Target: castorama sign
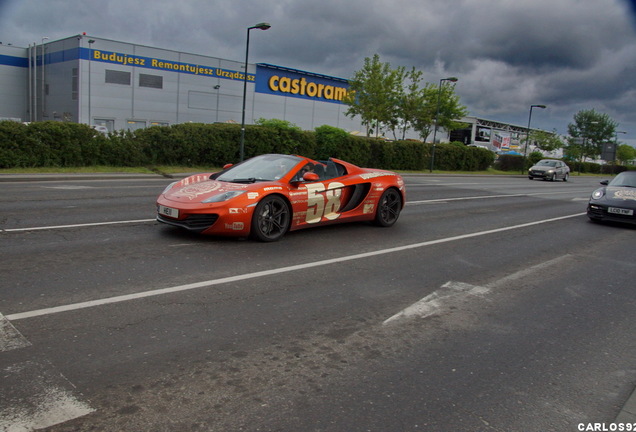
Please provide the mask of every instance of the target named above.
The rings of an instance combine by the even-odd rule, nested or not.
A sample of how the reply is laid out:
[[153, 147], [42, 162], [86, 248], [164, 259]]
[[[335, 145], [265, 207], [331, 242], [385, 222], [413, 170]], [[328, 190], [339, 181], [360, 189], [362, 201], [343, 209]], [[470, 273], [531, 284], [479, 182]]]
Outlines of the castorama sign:
[[257, 69], [255, 87], [255, 92], [282, 96], [286, 96], [319, 101], [324, 102], [341, 103], [347, 94], [349, 86], [349, 82], [345, 79], [316, 74], [308, 72], [267, 64], [257, 64]]

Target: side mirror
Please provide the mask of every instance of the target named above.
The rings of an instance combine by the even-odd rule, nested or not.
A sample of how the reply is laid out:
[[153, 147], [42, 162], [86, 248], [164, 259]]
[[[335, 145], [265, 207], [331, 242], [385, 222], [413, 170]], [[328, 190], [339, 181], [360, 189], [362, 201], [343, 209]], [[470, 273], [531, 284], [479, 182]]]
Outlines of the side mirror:
[[319, 175], [313, 172], [306, 172], [303, 176], [303, 180], [305, 181], [309, 181], [314, 182], [312, 181], [317, 181], [320, 179]]
[[229, 163], [223, 166], [223, 170], [225, 170], [233, 166], [233, 164], [231, 163]]
[[602, 185], [603, 185], [607, 186], [609, 182], [609, 180], [604, 180], [599, 183]]

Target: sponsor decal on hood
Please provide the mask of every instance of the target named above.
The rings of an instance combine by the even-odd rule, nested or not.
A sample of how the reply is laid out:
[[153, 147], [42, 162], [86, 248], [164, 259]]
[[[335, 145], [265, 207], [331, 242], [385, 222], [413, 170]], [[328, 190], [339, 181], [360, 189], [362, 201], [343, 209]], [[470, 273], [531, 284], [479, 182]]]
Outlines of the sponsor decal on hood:
[[216, 181], [205, 181], [203, 182], [190, 184], [186, 184], [182, 186], [179, 183], [169, 194], [178, 197], [185, 197], [191, 200], [193, 200], [200, 196], [216, 192], [221, 193], [236, 190], [242, 190], [246, 188], [246, 185], [243, 185], [224, 183]]

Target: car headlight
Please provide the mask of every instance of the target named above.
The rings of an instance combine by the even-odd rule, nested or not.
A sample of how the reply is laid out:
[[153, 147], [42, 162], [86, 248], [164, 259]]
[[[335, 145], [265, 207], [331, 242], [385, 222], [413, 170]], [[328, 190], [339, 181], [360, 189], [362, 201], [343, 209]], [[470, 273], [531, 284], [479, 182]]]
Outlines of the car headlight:
[[604, 189], [596, 189], [592, 194], [592, 199], [596, 199], [597, 200], [604, 196]]
[[239, 191], [230, 191], [216, 195], [213, 196], [206, 199], [201, 202], [203, 203], [212, 203], [223, 202], [236, 197], [246, 192], [247, 191], [241, 190]]

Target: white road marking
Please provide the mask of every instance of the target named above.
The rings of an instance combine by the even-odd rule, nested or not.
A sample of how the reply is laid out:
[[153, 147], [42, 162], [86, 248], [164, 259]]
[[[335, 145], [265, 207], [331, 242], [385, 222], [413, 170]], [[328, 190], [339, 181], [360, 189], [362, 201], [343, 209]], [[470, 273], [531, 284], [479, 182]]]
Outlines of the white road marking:
[[0, 312], [0, 352], [8, 351], [25, 347], [32, 345]]
[[465, 283], [449, 281], [439, 289], [384, 321], [384, 325], [400, 319], [416, 316], [423, 318], [434, 314], [447, 303], [457, 298], [464, 297], [471, 295], [484, 295], [489, 292], [489, 288], [471, 285]]
[[559, 221], [585, 215], [585, 213], [577, 213], [569, 215], [483, 231], [434, 240], [416, 243], [369, 252], [318, 261], [273, 269], [222, 278], [143, 292], [100, 299], [77, 303], [6, 315], [9, 320], [18, 320], [99, 306], [189, 290], [252, 279], [328, 265], [393, 253], [472, 238]]
[[[528, 196], [551, 195], [572, 193], [578, 191], [561, 191], [559, 192], [549, 192], [514, 194], [493, 195], [470, 197], [465, 197], [447, 198], [426, 200], [414, 201], [407, 201], [406, 206], [435, 203], [445, 203], [451, 201], [457, 201], [483, 199], [494, 198], [519, 197]], [[141, 220], [135, 220], [119, 221], [92, 223], [49, 226], [4, 229], [0, 229], [0, 233], [7, 232], [18, 232], [44, 230], [65, 229], [72, 228], [96, 226], [100, 226], [120, 224], [143, 223], [153, 222], [157, 219], [143, 219]], [[587, 200], [587, 198], [578, 198], [581, 200]]]
[[154, 222], [156, 219], [144, 219], [140, 220], [134, 220], [120, 221], [104, 222], [66, 225], [50, 226], [23, 228], [4, 229], [0, 230], [0, 232], [11, 232], [30, 231], [43, 230], [62, 229], [84, 227], [109, 225], [122, 224], [141, 223]]
[[1, 375], [2, 391], [0, 398], [0, 430], [10, 432], [22, 432], [45, 428], [83, 416], [96, 411], [87, 404], [77, 399], [72, 393], [73, 385], [49, 364], [45, 365], [31, 361], [15, 364], [0, 371]]
[[60, 186], [43, 186], [43, 188], [49, 189], [70, 190], [90, 189], [95, 188], [91, 186], [71, 185], [62, 185]]
[[[468, 197], [446, 198], [434, 199], [428, 200], [410, 201], [405, 204], [408, 205], [415, 205], [433, 203], [442, 203], [452, 201], [459, 201], [470, 200], [485, 199], [500, 198], [519, 197], [534, 196], [549, 195], [570, 194], [573, 192], [588, 192], [587, 190], [583, 191], [570, 191], [549, 192], [531, 193], [513, 194], [491, 195]], [[588, 198], [580, 198], [583, 200], [588, 200]]]
[[567, 254], [514, 273], [506, 276], [485, 286], [477, 286], [459, 282], [450, 281], [445, 284], [439, 289], [428, 295], [394, 315], [384, 321], [383, 326], [404, 318], [417, 317], [423, 318], [429, 316], [434, 315], [442, 309], [457, 301], [469, 296], [484, 296], [494, 289], [519, 279], [523, 279], [536, 272], [544, 270], [548, 267], [559, 264], [563, 260], [567, 259], [571, 256]]

